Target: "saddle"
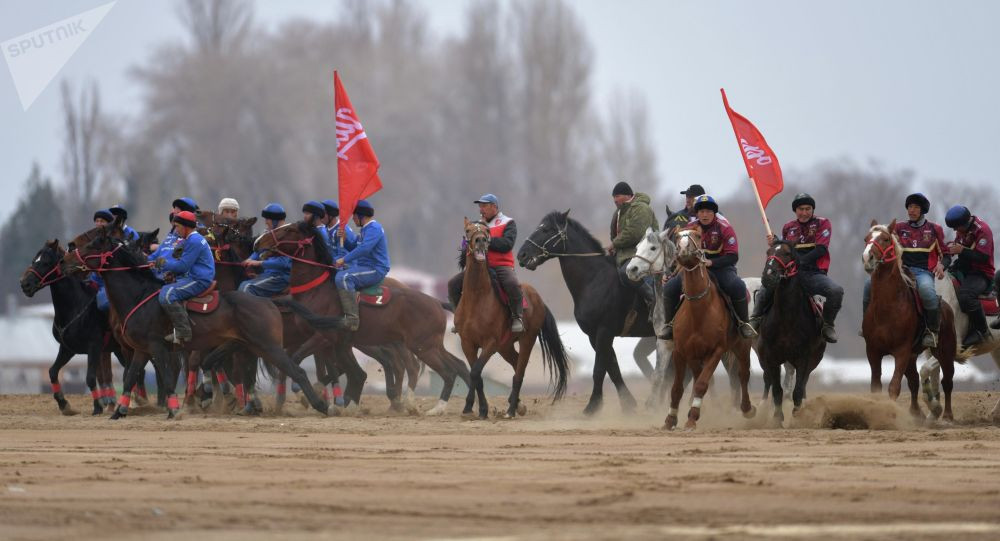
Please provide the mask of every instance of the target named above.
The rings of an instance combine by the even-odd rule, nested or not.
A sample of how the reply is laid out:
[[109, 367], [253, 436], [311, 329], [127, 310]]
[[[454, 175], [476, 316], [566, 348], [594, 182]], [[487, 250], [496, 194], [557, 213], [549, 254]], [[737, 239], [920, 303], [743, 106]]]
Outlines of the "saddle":
[[194, 313], [207, 314], [214, 312], [218, 307], [220, 303], [220, 295], [216, 288], [217, 282], [213, 280], [209, 286], [203, 291], [194, 297], [186, 301], [185, 305], [188, 311]]
[[[510, 308], [510, 299], [506, 292], [501, 286], [493, 269], [489, 269], [489, 274], [492, 287], [498, 299], [503, 306], [509, 310]], [[522, 293], [522, 308], [527, 308], [528, 306], [527, 298], [523, 293], [523, 288], [520, 288]]]
[[359, 291], [358, 294], [358, 300], [360, 304], [364, 304], [369, 306], [381, 308], [387, 306], [391, 301], [393, 297], [391, 290], [388, 286], [384, 286], [382, 280], [379, 283]]
[[[984, 313], [988, 317], [992, 317], [1000, 315], [1000, 302], [998, 302], [997, 295], [992, 289], [984, 294], [979, 295], [979, 300]], [[956, 290], [960, 287], [960, 282], [954, 276], [950, 276], [953, 284]]]

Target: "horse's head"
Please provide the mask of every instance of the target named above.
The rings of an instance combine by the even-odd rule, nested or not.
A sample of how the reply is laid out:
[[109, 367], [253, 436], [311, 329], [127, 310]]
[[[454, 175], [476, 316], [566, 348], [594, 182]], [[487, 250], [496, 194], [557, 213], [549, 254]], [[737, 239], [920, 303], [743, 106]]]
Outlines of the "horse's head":
[[491, 237], [489, 229], [486, 224], [480, 221], [469, 221], [466, 217], [465, 221], [464, 234], [469, 255], [473, 256], [476, 261], [485, 261]]
[[231, 245], [239, 257], [244, 258], [249, 257], [254, 243], [253, 226], [257, 221], [257, 217], [251, 217], [247, 218], [239, 218], [227, 228], [227, 230], [222, 238], [223, 242]]
[[159, 243], [158, 235], [159, 231], [159, 228], [148, 232], [138, 232], [138, 238], [133, 245], [145, 254], [149, 254], [151, 251], [151, 245]]
[[898, 240], [893, 232], [896, 220], [887, 225], [878, 224], [876, 220], [872, 220], [870, 228], [865, 238], [865, 247], [862, 254], [862, 261], [866, 272], [872, 273], [881, 263], [898, 262], [901, 249], [899, 245]]
[[62, 273], [72, 275], [99, 270], [107, 265], [116, 253], [127, 247], [122, 228], [123, 220], [119, 215], [112, 224], [95, 227], [79, 235], [68, 243], [67, 250], [61, 261]]
[[626, 268], [626, 274], [630, 280], [635, 281], [649, 274], [661, 273], [672, 267], [676, 256], [676, 246], [669, 238], [670, 231], [655, 232], [651, 227], [646, 229], [646, 234], [636, 247], [636, 254], [630, 261]]
[[199, 209], [195, 212], [197, 219], [197, 221], [204, 225], [206, 230], [211, 230], [212, 228], [218, 221], [228, 219], [209, 210]]
[[31, 264], [22, 275], [20, 281], [22, 292], [29, 298], [47, 285], [63, 277], [60, 264], [65, 252], [59, 245], [58, 239], [47, 241], [37, 253]]
[[777, 239], [767, 251], [767, 257], [761, 280], [763, 285], [768, 288], [774, 287], [780, 280], [793, 277], [798, 271], [798, 255], [792, 243]]
[[677, 250], [677, 262], [688, 270], [693, 269], [705, 261], [705, 256], [702, 247], [702, 235], [700, 227], [686, 228], [678, 231], [676, 236]]
[[288, 256], [298, 259], [315, 260], [324, 264], [332, 263], [322, 240], [318, 238], [316, 228], [303, 221], [285, 224], [276, 228], [266, 231], [255, 240], [253, 250], [259, 253], [262, 259], [274, 256]]
[[517, 258], [521, 266], [533, 271], [540, 265], [555, 255], [551, 251], [566, 252], [568, 236], [567, 231], [569, 224], [569, 209], [565, 212], [553, 212], [544, 217], [536, 229], [531, 234], [522, 246], [518, 253]]

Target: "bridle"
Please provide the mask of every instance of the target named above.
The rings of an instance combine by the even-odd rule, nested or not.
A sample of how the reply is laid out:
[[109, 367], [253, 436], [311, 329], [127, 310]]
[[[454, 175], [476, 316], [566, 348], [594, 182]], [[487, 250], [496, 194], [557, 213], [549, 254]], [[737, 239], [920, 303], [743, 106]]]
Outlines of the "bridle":
[[[294, 295], [303, 293], [318, 287], [329, 279], [331, 270], [338, 271], [338, 267], [303, 258], [307, 249], [313, 245], [314, 236], [310, 236], [297, 240], [279, 240], [274, 232], [282, 228], [295, 225], [290, 223], [268, 230], [255, 241], [254, 246], [267, 234], [275, 245], [262, 251], [267, 252], [273, 252], [297, 262], [324, 269], [322, 273], [314, 279], [302, 285], [289, 287], [290, 294]], [[293, 253], [288, 253], [281, 249], [282, 244], [295, 246]]]
[[781, 277], [782, 279], [794, 277], [798, 272], [797, 262], [794, 257], [790, 258], [787, 262], [782, 260], [778, 255], [772, 254], [767, 257], [766, 265], [770, 266], [773, 262], [777, 262], [781, 267], [783, 271]]
[[[693, 266], [689, 267], [680, 262], [680, 258], [677, 259], [677, 265], [686, 272], [693, 272], [700, 268], [703, 276], [705, 276], [706, 272], [705, 262], [706, 260], [703, 249], [699, 246], [694, 252], [697, 261]], [[696, 301], [706, 297], [711, 290], [712, 285], [711, 280], [707, 280], [705, 289], [696, 295], [689, 296], [685, 294], [684, 298], [691, 301]], [[693, 242], [687, 233], [691, 230], [682, 230], [677, 235], [686, 238], [689, 242]]]
[[[557, 223], [555, 227], [557, 232], [540, 244], [539, 244], [530, 237], [525, 241], [539, 249], [540, 255], [545, 260], [555, 257], [593, 257], [606, 255], [602, 252], [576, 253], [568, 253], [564, 251], [568, 249], [568, 220], [560, 227]], [[558, 242], [562, 242], [564, 252], [550, 252], [547, 247], [552, 241], [557, 241], [552, 246], [554, 250]], [[536, 231], [541, 229], [543, 225], [539, 225]]]
[[[107, 266], [111, 260], [118, 251], [126, 246], [125, 241], [116, 241], [113, 250], [87, 255], [83, 255], [78, 247], [71, 252], [75, 256], [80, 263], [78, 269], [100, 273], [105, 272], [134, 270], [151, 268], [152, 264], [145, 264], [133, 266], [111, 267]], [[99, 259], [98, 267], [92, 267], [87, 261], [92, 259]]]
[[474, 222], [469, 225], [464, 238], [466, 245], [466, 250], [474, 250], [473, 245], [473, 239], [478, 235], [485, 235], [487, 242], [489, 242], [491, 235], [487, 226], [480, 222]]
[[879, 252], [878, 257], [875, 261], [876, 265], [883, 263], [888, 263], [896, 260], [898, 256], [896, 249], [896, 244], [893, 240], [891, 234], [883, 231], [879, 230], [879, 234], [886, 233], [889, 237], [889, 246], [884, 248], [877, 242], [873, 239], [866, 242], [866, 246], [872, 246]]
[[[61, 265], [57, 262], [48, 272], [43, 275], [34, 268], [34, 264], [25, 271], [25, 275], [29, 273], [35, 275], [39, 280], [38, 288], [40, 289], [67, 277], [61, 272]], [[49, 280], [49, 277], [53, 274], [55, 274], [55, 279]]]
[[667, 251], [664, 247], [666, 242], [660, 240], [658, 236], [656, 241], [660, 246], [660, 254], [658, 258], [662, 261], [661, 270], [657, 271], [650, 270], [655, 266], [656, 259], [650, 259], [642, 256], [637, 253], [632, 257], [646, 263], [647, 263], [649, 269], [648, 273], [651, 275], [655, 275], [664, 274], [672, 270], [668, 270], [667, 257]]

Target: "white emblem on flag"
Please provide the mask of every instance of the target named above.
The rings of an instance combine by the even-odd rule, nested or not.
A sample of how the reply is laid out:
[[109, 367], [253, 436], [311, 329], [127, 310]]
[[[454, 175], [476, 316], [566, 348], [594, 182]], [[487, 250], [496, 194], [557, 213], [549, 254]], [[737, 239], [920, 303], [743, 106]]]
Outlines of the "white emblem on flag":
[[338, 142], [338, 158], [348, 160], [346, 154], [358, 141], [368, 138], [361, 123], [355, 118], [352, 110], [347, 108], [339, 108], [336, 114], [336, 131]]
[[754, 160], [757, 164], [762, 166], [771, 164], [773, 160], [760, 148], [749, 144], [745, 138], [740, 138], [740, 143], [747, 160]]

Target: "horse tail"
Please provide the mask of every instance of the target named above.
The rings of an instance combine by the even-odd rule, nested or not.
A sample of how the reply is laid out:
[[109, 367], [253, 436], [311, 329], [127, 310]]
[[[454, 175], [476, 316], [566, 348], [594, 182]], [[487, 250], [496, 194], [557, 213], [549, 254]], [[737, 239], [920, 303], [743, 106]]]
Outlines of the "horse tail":
[[[262, 358], [257, 358], [258, 368], [258, 372], [263, 372], [267, 377], [269, 381], [279, 381], [281, 374], [277, 367], [269, 363], [265, 362]], [[260, 370], [261, 367], [264, 370]]]
[[440, 301], [439, 302], [441, 306], [444, 310], [449, 312], [454, 313], [455, 309], [455, 308], [450, 302]]
[[314, 313], [305, 306], [290, 297], [271, 298], [274, 304], [278, 306], [284, 306], [289, 308], [304, 320], [312, 327], [317, 330], [327, 330], [342, 327], [343, 317], [339, 316], [323, 316]]
[[555, 318], [546, 305], [544, 321], [538, 336], [541, 347], [544, 365], [550, 376], [550, 384], [554, 379], [555, 385], [553, 396], [553, 402], [560, 400], [565, 394], [570, 369], [568, 357], [560, 337]]

